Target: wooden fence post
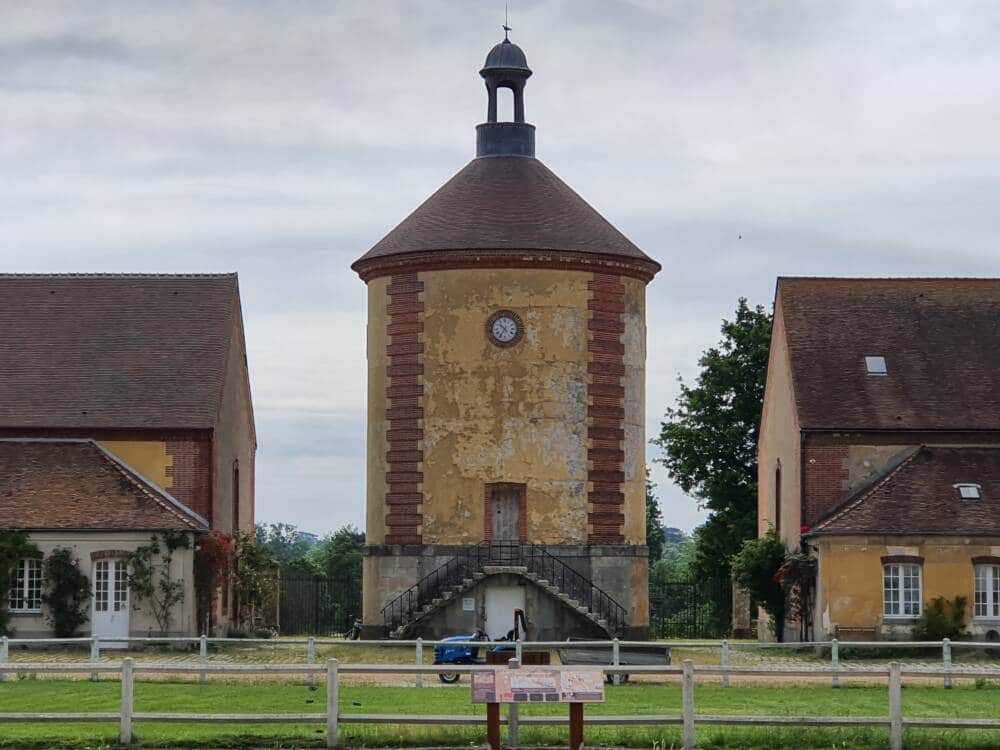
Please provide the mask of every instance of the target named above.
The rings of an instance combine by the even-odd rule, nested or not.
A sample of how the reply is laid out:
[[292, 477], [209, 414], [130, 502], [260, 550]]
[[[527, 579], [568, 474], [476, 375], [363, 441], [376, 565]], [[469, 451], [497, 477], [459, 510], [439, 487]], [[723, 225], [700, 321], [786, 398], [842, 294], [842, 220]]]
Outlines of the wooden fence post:
[[889, 687], [890, 735], [890, 750], [902, 750], [902, 712], [901, 689], [901, 673], [900, 662], [890, 662]]
[[682, 692], [683, 708], [683, 750], [694, 750], [695, 744], [694, 699], [694, 670], [692, 660], [684, 660], [683, 665]]
[[[833, 639], [831, 642], [831, 667], [836, 670], [840, 668], [839, 651], [839, 643], [838, 639]], [[840, 675], [836, 672], [832, 675], [831, 684], [833, 688], [840, 688]]]
[[[7, 665], [9, 654], [9, 645], [7, 636], [3, 636], [0, 639], [0, 665]], [[7, 678], [6, 672], [0, 672], [0, 682], [5, 682]]]
[[943, 668], [948, 672], [944, 677], [944, 687], [949, 690], [952, 686], [952, 678], [950, 672], [952, 665], [951, 642], [949, 638], [944, 638], [942, 642], [942, 652]]
[[[508, 716], [508, 747], [515, 748], [519, 746], [519, 705], [515, 703], [510, 703], [507, 710]], [[515, 658], [508, 661], [508, 669], [517, 669], [521, 666], [519, 659]]]
[[[615, 637], [612, 644], [612, 665], [616, 668], [620, 666], [620, 643], [619, 638]], [[612, 680], [613, 685], [617, 686], [621, 684], [620, 674], [616, 671], [613, 675]]]
[[130, 656], [122, 660], [121, 671], [121, 701], [120, 724], [120, 744], [132, 744], [132, 721], [134, 701], [134, 687], [133, 660]]
[[[415, 663], [418, 667], [423, 665], [423, 644], [422, 637], [418, 637], [416, 641], [415, 652]], [[421, 688], [423, 683], [423, 675], [418, 672], [415, 676], [415, 687]]]
[[[199, 641], [199, 646], [200, 662], [203, 664], [207, 664], [208, 659], [207, 646], [207, 639], [206, 635], [202, 634]], [[199, 680], [200, 684], [207, 684], [207, 673], [203, 671], [200, 674]]]
[[[308, 640], [307, 653], [307, 662], [310, 664], [315, 664], [316, 662], [315, 638], [311, 636]], [[313, 672], [310, 672], [308, 676], [308, 684], [310, 688], [315, 687], [315, 676]]]
[[730, 686], [729, 668], [730, 664], [730, 646], [728, 640], [723, 640], [722, 645], [722, 670], [723, 668], [722, 680], [723, 688], [729, 688]]
[[[90, 659], [91, 663], [96, 664], [100, 661], [100, 645], [99, 638], [92, 635], [91, 642]], [[96, 671], [91, 673], [90, 680], [96, 683], [99, 679], [99, 675]]]
[[339, 696], [338, 663], [336, 659], [328, 659], [327, 664], [327, 748], [336, 748], [338, 742]]

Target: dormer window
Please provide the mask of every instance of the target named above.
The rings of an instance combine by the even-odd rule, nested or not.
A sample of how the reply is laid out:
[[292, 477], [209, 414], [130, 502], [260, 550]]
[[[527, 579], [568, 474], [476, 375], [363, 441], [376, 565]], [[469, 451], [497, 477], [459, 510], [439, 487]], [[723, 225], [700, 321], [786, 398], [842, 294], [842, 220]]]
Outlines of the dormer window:
[[961, 483], [953, 485], [958, 490], [960, 498], [964, 500], [976, 500], [981, 499], [981, 485], [970, 483]]
[[865, 363], [868, 374], [875, 375], [887, 375], [887, 367], [885, 358], [882, 356], [865, 356]]

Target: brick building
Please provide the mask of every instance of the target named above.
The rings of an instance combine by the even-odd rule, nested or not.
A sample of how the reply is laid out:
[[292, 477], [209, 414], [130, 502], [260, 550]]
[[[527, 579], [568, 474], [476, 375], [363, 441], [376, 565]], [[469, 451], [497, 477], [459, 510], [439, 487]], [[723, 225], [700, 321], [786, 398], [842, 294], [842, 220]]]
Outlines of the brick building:
[[785, 635], [864, 639], [906, 637], [928, 601], [938, 596], [968, 598], [968, 630], [975, 635], [996, 637], [1000, 628], [1000, 311], [1000, 279], [837, 279], [779, 278], [777, 286], [771, 349], [759, 445], [759, 532], [773, 525], [791, 549], [801, 544], [819, 560], [815, 605], [802, 623], [791, 623]]
[[[255, 436], [237, 275], [69, 275], [0, 275], [0, 356], [5, 372], [0, 382], [0, 529], [26, 529], [43, 553], [60, 546], [74, 547], [95, 588], [93, 624], [100, 629], [108, 599], [120, 598], [115, 634], [148, 632], [149, 618], [124, 606], [123, 557], [159, 530], [247, 532], [253, 531]], [[46, 632], [38, 595], [38, 561], [25, 561], [9, 596], [18, 632]], [[175, 561], [189, 588], [172, 627], [176, 632], [197, 633], [207, 613], [194, 613], [191, 555], [182, 552]], [[232, 596], [227, 590], [210, 618], [221, 629], [232, 615]]]
[[[482, 629], [495, 638], [509, 631], [515, 606], [526, 609], [530, 636], [543, 639], [576, 635], [643, 635], [648, 629], [647, 551], [645, 545], [644, 450], [645, 286], [660, 268], [534, 156], [535, 127], [525, 122], [523, 92], [530, 71], [523, 51], [506, 39], [491, 50], [481, 73], [488, 91], [487, 122], [477, 126], [477, 156], [352, 266], [368, 286], [368, 468], [363, 620], [368, 633], [447, 635]], [[498, 122], [497, 89], [512, 89], [514, 122]]]

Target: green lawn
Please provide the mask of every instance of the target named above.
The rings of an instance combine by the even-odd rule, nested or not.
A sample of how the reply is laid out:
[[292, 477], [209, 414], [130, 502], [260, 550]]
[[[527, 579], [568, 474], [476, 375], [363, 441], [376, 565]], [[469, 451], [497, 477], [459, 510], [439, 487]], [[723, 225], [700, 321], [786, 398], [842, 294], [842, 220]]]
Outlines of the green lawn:
[[[135, 711], [229, 713], [324, 712], [325, 690], [287, 683], [213, 682], [203, 686], [186, 682], [137, 682]], [[846, 686], [838, 690], [821, 686], [746, 687], [706, 685], [696, 689], [696, 708], [699, 713], [740, 714], [878, 716], [887, 714], [887, 690], [883, 687]], [[324, 725], [237, 726], [135, 724], [135, 736], [139, 745], [161, 747], [306, 747], [324, 745]], [[0, 684], [0, 712], [74, 711], [89, 712], [118, 711], [120, 684], [28, 679]], [[699, 748], [886, 748], [887, 732], [880, 729], [785, 730], [708, 727], [698, 730]], [[485, 714], [484, 706], [472, 706], [468, 688], [404, 688], [346, 686], [341, 689], [341, 713], [420, 713]], [[947, 692], [939, 687], [904, 687], [904, 716], [995, 718], [1000, 712], [1000, 688], [965, 684]], [[4, 724], [0, 726], [0, 747], [103, 747], [116, 745], [118, 724]], [[343, 746], [464, 745], [485, 743], [483, 728], [341, 725]], [[632, 684], [608, 690], [606, 704], [587, 706], [587, 713], [630, 714], [680, 713], [680, 686]], [[587, 729], [587, 744], [669, 748], [680, 743], [680, 727], [593, 728]], [[907, 748], [1000, 748], [1000, 732], [909, 730], [906, 738]], [[560, 728], [521, 728], [522, 744], [566, 744], [566, 732]], [[526, 706], [521, 709], [524, 716], [566, 712], [566, 706]]]

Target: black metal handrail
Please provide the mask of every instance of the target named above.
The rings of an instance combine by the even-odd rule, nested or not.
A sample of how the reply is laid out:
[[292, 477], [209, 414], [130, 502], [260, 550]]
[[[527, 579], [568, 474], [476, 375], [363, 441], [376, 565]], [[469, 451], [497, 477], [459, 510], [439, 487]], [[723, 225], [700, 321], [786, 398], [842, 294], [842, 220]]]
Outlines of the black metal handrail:
[[579, 602], [598, 618], [605, 621], [610, 634], [622, 634], [627, 623], [627, 612], [622, 605], [578, 571], [541, 545], [507, 541], [491, 542], [485, 541], [466, 548], [393, 599], [382, 610], [383, 624], [391, 631], [415, 619], [416, 614], [446, 591], [489, 566], [510, 566], [523, 567], [547, 581], [570, 598]]

